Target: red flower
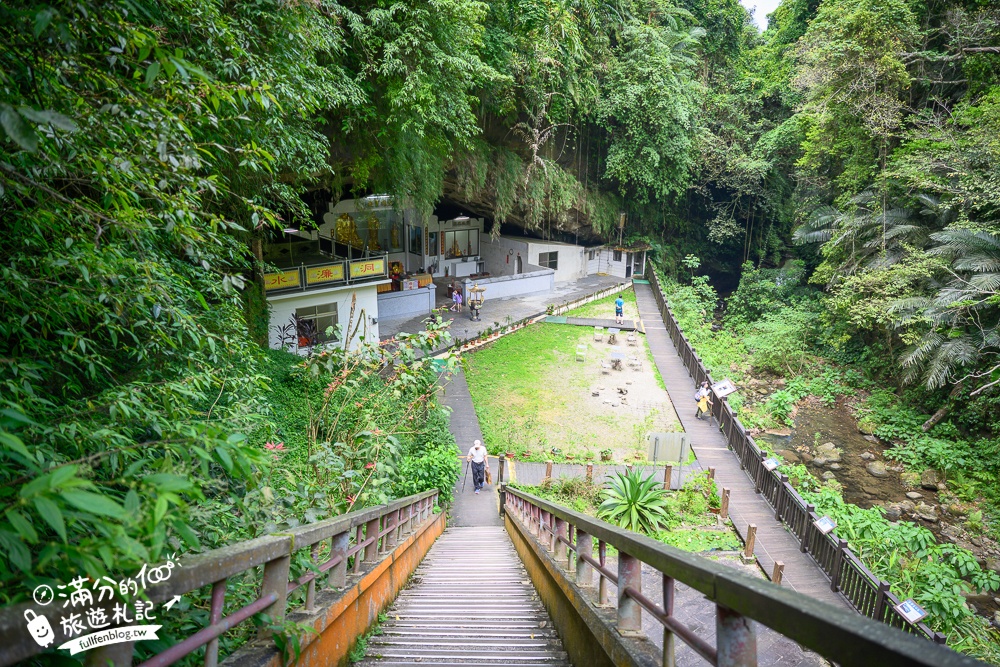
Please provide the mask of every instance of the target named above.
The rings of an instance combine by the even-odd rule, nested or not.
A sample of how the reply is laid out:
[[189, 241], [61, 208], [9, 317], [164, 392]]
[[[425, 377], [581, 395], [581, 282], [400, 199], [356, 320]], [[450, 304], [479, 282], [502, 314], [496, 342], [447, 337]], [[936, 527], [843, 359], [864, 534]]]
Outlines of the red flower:
[[365, 466], [366, 469], [374, 469], [376, 466], [376, 464], [373, 460], [372, 462], [368, 462]]

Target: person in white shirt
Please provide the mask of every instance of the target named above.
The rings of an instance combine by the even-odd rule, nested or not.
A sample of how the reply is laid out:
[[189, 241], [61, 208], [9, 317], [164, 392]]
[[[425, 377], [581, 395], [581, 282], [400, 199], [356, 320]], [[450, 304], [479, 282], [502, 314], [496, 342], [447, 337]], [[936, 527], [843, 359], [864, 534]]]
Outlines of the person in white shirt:
[[487, 450], [482, 444], [480, 440], [475, 440], [473, 447], [468, 451], [467, 460], [471, 462], [475, 492], [475, 494], [479, 494], [484, 485], [485, 477], [485, 472], [488, 468]]

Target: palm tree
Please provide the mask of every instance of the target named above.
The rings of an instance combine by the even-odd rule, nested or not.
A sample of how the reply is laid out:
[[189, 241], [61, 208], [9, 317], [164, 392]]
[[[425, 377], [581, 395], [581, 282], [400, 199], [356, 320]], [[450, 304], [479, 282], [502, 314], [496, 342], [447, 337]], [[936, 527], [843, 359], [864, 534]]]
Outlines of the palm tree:
[[934, 388], [968, 379], [977, 383], [986, 382], [970, 393], [974, 395], [1000, 382], [994, 375], [1000, 371], [1000, 234], [970, 229], [945, 229], [930, 236], [938, 245], [928, 252], [948, 260], [950, 278], [932, 297], [909, 299], [897, 303], [894, 308], [900, 315], [899, 325], [912, 323], [919, 318], [929, 320], [931, 327], [918, 343], [904, 354], [902, 361], [908, 379], [922, 378], [928, 387]]
[[809, 220], [794, 232], [793, 240], [796, 244], [823, 243], [827, 261], [836, 264], [834, 278], [854, 274], [860, 270], [884, 268], [896, 264], [911, 250], [924, 248], [928, 243], [933, 229], [942, 227], [950, 220], [952, 213], [946, 209], [932, 196], [921, 194], [916, 196], [921, 208], [911, 208], [878, 206], [880, 201], [873, 191], [867, 190], [852, 198], [850, 209], [842, 211], [830, 206], [821, 207], [815, 211]]

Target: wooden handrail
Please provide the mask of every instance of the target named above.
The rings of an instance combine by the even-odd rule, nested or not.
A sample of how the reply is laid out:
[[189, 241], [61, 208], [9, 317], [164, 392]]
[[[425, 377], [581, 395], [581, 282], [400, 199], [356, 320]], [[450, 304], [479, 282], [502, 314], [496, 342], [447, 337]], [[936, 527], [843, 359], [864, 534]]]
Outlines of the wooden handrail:
[[[843, 665], [881, 667], [983, 667], [984, 663], [855, 613], [829, 605], [797, 592], [745, 574], [703, 557], [691, 554], [519, 490], [505, 486], [505, 516], [522, 536], [553, 552], [551, 540], [537, 537], [528, 526], [527, 518], [543, 512], [572, 526], [588, 540], [595, 538], [616, 548], [620, 559], [635, 559], [659, 572], [671, 582], [676, 580], [700, 592], [727, 614], [734, 614], [756, 620], [783, 635], [833, 661]], [[649, 601], [633, 582], [625, 581], [625, 596], [653, 613], [653, 617], [683, 640], [690, 639], [687, 628], [678, 633], [676, 620], [665, 622], [673, 614]], [[567, 585], [575, 585], [577, 568], [559, 558], [553, 558], [556, 564], [575, 575], [566, 575]], [[707, 645], [696, 639], [691, 646], [700, 651]], [[599, 577], [610, 579], [611, 571], [602, 567]], [[596, 568], [599, 564], [586, 554], [582, 559]], [[586, 600], [583, 589], [577, 599]]]
[[[778, 484], [776, 497], [765, 496], [774, 508], [793, 507], [806, 516], [805, 526], [796, 526], [789, 522], [786, 510], [775, 517], [789, 527], [790, 531], [800, 542], [803, 552], [808, 553], [832, 581], [834, 590], [839, 591], [858, 612], [877, 620], [899, 625], [906, 631], [927, 637], [939, 644], [947, 643], [945, 635], [934, 631], [924, 623], [911, 624], [896, 612], [893, 606], [868, 608], [866, 601], [853, 590], [846, 590], [839, 586], [836, 578], [819, 559], [815, 548], [825, 547], [838, 538], [834, 532], [824, 536], [812, 523], [819, 518], [796, 490], [777, 471], [755, 470], [750, 476], [759, 485], [765, 481], [774, 484]], [[711, 375], [701, 362], [670, 308], [660, 286], [659, 279], [652, 267], [647, 265], [647, 276], [665, 326], [689, 372], [696, 380], [705, 379], [712, 383]], [[725, 400], [714, 402], [713, 414], [718, 420], [733, 425], [728, 431], [722, 429], [730, 447], [740, 460], [745, 471], [753, 460], [757, 465], [765, 456]], [[878, 590], [889, 587], [866, 568], [847, 546], [841, 548], [843, 567], [849, 568], [868, 581], [873, 588]], [[900, 603], [890, 592], [887, 597], [893, 605]]]

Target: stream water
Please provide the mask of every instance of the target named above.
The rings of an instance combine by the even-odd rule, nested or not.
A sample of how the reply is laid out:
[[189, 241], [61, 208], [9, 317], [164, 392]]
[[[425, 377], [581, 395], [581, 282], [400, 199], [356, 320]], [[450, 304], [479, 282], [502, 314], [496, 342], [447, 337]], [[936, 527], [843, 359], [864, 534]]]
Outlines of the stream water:
[[[800, 404], [794, 418], [794, 426], [787, 435], [777, 431], [760, 434], [756, 438], [768, 442], [774, 449], [783, 451], [787, 461], [789, 451], [803, 463], [809, 463], [817, 446], [830, 442], [843, 451], [837, 467], [809, 465], [811, 472], [818, 477], [828, 470], [842, 486], [844, 500], [867, 509], [873, 505], [906, 500], [907, 489], [902, 484], [899, 471], [888, 464], [885, 477], [874, 477], [867, 469], [871, 460], [884, 461], [884, 447], [870, 436], [866, 437], [858, 431], [855, 420], [846, 407], [839, 404], [829, 407], [815, 399], [809, 399]], [[865, 453], [875, 458], [869, 460], [864, 459]]]

